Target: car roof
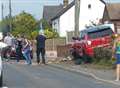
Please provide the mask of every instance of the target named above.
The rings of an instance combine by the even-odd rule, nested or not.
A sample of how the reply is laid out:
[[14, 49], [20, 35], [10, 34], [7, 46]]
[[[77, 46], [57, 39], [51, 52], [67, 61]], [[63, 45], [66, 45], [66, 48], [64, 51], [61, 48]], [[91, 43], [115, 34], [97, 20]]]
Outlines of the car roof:
[[81, 31], [83, 31], [89, 33], [98, 31], [103, 30], [110, 28], [110, 26], [102, 25], [98, 26], [90, 27], [88, 28]]

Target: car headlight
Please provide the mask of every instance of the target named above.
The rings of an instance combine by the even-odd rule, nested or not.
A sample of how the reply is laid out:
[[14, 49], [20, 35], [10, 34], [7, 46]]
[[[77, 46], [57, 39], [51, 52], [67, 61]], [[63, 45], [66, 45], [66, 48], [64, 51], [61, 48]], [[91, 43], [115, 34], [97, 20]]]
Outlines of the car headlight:
[[92, 42], [91, 41], [87, 41], [87, 44], [90, 45], [91, 45]]

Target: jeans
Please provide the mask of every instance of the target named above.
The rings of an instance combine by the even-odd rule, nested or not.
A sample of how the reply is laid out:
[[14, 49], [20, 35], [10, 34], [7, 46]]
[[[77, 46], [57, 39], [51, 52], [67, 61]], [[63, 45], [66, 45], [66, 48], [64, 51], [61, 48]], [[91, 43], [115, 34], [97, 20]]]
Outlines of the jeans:
[[24, 57], [25, 57], [26, 61], [28, 64], [32, 64], [30, 53], [30, 49], [28, 48], [27, 48], [22, 52]]
[[19, 61], [19, 60], [23, 58], [22, 51], [20, 47], [17, 47], [16, 50], [16, 57], [18, 63]]
[[45, 48], [37, 48], [37, 52], [36, 50], [37, 56], [37, 62], [39, 65], [40, 61], [40, 53], [42, 57], [42, 63], [45, 64]]

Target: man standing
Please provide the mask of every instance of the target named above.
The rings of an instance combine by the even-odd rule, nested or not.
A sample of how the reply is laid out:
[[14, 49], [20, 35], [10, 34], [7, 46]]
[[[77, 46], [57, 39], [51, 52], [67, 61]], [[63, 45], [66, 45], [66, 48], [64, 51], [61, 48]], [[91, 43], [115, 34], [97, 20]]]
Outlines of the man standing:
[[37, 63], [40, 64], [40, 53], [42, 57], [42, 63], [45, 64], [45, 43], [46, 37], [44, 35], [43, 31], [40, 31], [38, 36], [36, 38], [37, 43], [36, 47], [37, 59]]

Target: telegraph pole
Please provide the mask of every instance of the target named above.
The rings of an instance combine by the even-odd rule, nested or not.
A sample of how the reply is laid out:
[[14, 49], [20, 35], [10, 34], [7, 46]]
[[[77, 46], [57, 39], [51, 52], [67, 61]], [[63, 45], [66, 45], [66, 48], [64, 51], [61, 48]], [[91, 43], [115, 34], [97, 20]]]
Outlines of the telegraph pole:
[[4, 18], [4, 7], [2, 2], [1, 9], [2, 13], [1, 11], [2, 14], [2, 21]]
[[11, 4], [11, 0], [9, 0], [9, 21], [10, 19], [9, 26], [9, 30], [11, 33], [12, 27], [12, 13]]
[[75, 0], [75, 37], [78, 37], [79, 35], [79, 20], [80, 8], [80, 0]]

